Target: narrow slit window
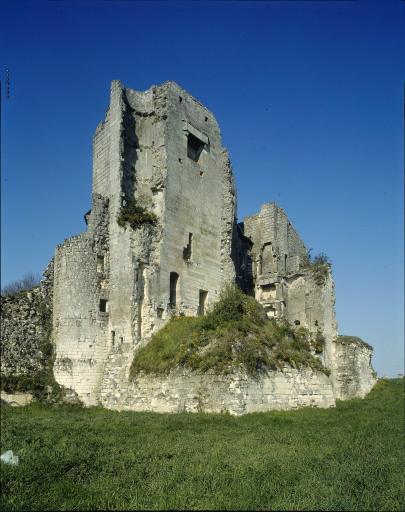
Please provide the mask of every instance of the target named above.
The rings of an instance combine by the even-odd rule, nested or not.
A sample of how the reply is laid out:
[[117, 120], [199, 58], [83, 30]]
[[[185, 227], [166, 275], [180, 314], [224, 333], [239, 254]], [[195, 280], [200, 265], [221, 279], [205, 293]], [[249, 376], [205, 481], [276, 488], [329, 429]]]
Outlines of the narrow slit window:
[[187, 144], [187, 156], [191, 159], [196, 162], [199, 160], [201, 153], [205, 146], [205, 143], [191, 133], [188, 133]]
[[198, 314], [199, 316], [203, 316], [205, 313], [205, 308], [206, 300], [208, 292], [204, 290], [199, 290], [199, 303]]
[[99, 273], [103, 273], [104, 271], [104, 256], [102, 255], [98, 255], [97, 258], [97, 272]]
[[192, 252], [192, 248], [193, 234], [191, 233], [189, 233], [188, 242], [187, 246], [183, 248], [183, 258], [185, 261], [189, 261], [191, 260]]
[[170, 298], [169, 303], [171, 308], [175, 308], [177, 303], [179, 275], [175, 272], [171, 272], [170, 275]]

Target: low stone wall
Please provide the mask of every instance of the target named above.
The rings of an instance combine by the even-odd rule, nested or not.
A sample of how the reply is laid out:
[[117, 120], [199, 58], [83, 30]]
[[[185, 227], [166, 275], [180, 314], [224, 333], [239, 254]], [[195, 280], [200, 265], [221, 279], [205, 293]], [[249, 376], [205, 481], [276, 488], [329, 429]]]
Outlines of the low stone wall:
[[240, 415], [252, 412], [261, 412], [273, 410], [285, 410], [308, 406], [326, 408], [333, 407], [335, 403], [331, 382], [325, 374], [307, 369], [286, 368], [282, 371], [270, 372], [256, 379], [240, 372], [227, 375], [216, 375], [212, 373], [198, 374], [183, 370], [174, 372], [164, 376], [138, 375], [135, 380], [103, 394], [102, 402], [105, 407], [120, 410], [149, 411], [171, 413], [186, 411], [191, 412], [228, 412], [234, 415]]
[[371, 359], [373, 351], [372, 347], [359, 338], [352, 336], [340, 336], [333, 344], [334, 357], [333, 358], [332, 377], [336, 399], [346, 400], [356, 398], [364, 398], [370, 391], [377, 382], [377, 375], [371, 364]]

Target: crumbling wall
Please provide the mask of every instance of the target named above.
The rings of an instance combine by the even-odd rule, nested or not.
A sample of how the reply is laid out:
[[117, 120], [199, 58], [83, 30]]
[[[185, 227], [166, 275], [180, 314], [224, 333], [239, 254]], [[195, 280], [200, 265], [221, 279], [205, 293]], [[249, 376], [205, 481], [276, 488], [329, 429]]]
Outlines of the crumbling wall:
[[[2, 398], [20, 402], [14, 395], [16, 391], [29, 391], [38, 396], [46, 393], [46, 386], [52, 383], [53, 348], [51, 339], [52, 317], [53, 260], [51, 260], [44, 273], [40, 285], [28, 291], [21, 291], [13, 295], [1, 297], [1, 336], [0, 349]], [[12, 394], [8, 396], [4, 395], [3, 389]]]
[[168, 412], [228, 412], [234, 415], [239, 415], [251, 412], [262, 412], [272, 410], [286, 410], [306, 406], [327, 408], [335, 405], [332, 386], [325, 374], [307, 369], [294, 369], [287, 367], [282, 371], [270, 372], [256, 379], [239, 372], [229, 375], [217, 375], [213, 373], [197, 374], [183, 369], [164, 376], [138, 375], [133, 382], [126, 381], [126, 386], [119, 385], [115, 392], [105, 393], [103, 397], [103, 405], [109, 409], [143, 411]]
[[52, 311], [53, 265], [53, 259], [44, 272], [40, 285], [28, 291], [22, 291], [10, 296], [1, 296], [1, 372], [3, 376], [18, 375], [31, 375], [41, 372], [48, 363], [49, 349], [50, 322]]
[[269, 203], [262, 206], [259, 214], [249, 216], [244, 219], [244, 235], [250, 238], [253, 244], [251, 251], [253, 266], [253, 276], [256, 278], [270, 274], [279, 274], [286, 275], [299, 271], [300, 265], [307, 256], [307, 251], [304, 244], [299, 237], [284, 211], [284, 210], [274, 203]]
[[317, 349], [318, 355], [327, 367], [331, 366], [332, 352], [331, 345], [337, 336], [337, 325], [335, 313], [335, 297], [334, 284], [331, 272], [325, 267], [324, 279], [317, 279], [316, 273], [309, 263], [305, 246], [282, 208], [274, 203], [262, 205], [260, 212], [245, 219], [243, 225], [243, 234], [250, 239], [252, 245], [248, 251], [250, 256], [255, 297], [263, 306], [269, 317], [285, 318], [294, 326], [306, 327], [318, 340]]
[[339, 336], [333, 346], [333, 361], [331, 377], [333, 381], [335, 395], [337, 399], [345, 400], [355, 398], [364, 398], [373, 387], [377, 381], [377, 376], [371, 364], [371, 359], [373, 351], [372, 347], [358, 337], [350, 336]]
[[305, 327], [312, 333], [314, 337], [318, 336], [318, 340], [322, 345], [322, 352], [319, 356], [326, 367], [330, 368], [332, 364], [332, 343], [337, 339], [337, 324], [335, 312], [335, 285], [330, 270], [322, 283], [317, 283], [314, 275], [311, 270], [305, 270], [286, 278], [287, 285], [286, 290], [286, 318], [292, 325]]

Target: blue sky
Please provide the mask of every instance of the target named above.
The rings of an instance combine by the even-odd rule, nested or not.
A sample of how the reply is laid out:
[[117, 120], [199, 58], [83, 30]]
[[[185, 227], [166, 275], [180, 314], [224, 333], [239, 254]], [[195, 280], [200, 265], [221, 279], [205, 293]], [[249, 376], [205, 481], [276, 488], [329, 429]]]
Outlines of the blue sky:
[[[83, 214], [89, 209], [91, 189], [91, 139], [97, 123], [105, 116], [111, 79], [118, 79], [131, 88], [142, 90], [167, 80], [174, 80], [209, 107], [216, 116], [232, 160], [237, 183], [239, 220], [257, 211], [263, 202], [276, 201], [284, 208], [312, 253], [323, 251], [332, 259], [336, 286], [336, 307], [340, 333], [360, 336], [375, 347], [374, 364], [379, 374], [394, 376], [403, 370], [403, 137], [403, 99], [405, 50], [404, 3], [399, 0], [371, 1], [292, 1], [108, 2], [86, 1], [14, 2], [0, 1], [0, 56], [2, 87], [2, 286], [30, 271], [41, 273], [53, 255], [55, 245], [84, 230]], [[10, 99], [4, 99], [5, 68], [10, 68]]]

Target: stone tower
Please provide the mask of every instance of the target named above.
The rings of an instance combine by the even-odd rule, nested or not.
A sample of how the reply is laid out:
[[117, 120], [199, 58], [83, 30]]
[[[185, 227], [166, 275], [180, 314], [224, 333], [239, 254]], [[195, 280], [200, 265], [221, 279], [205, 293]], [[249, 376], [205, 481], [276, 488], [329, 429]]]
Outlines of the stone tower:
[[[146, 378], [144, 396], [128, 376], [135, 350], [150, 340], [152, 334], [164, 325], [173, 314], [198, 315], [217, 300], [224, 284], [235, 282], [259, 301], [270, 318], [287, 319], [293, 326], [306, 328], [317, 342], [312, 349], [330, 372], [330, 377], [321, 376], [323, 390], [328, 388], [329, 397], [345, 398], [365, 395], [376, 380], [370, 363], [372, 348], [353, 337], [338, 337], [336, 321], [334, 283], [329, 266], [320, 274], [309, 260], [306, 248], [283, 209], [274, 203], [263, 204], [259, 213], [245, 218], [244, 223], [236, 224], [236, 197], [233, 177], [228, 155], [222, 144], [218, 125], [213, 115], [203, 105], [172, 81], [140, 93], [127, 88], [117, 81], [112, 81], [110, 103], [105, 120], [97, 127], [93, 142], [93, 182], [92, 209], [85, 214], [87, 231], [64, 242], [55, 251], [53, 281], [53, 339], [56, 349], [54, 372], [56, 381], [75, 392], [85, 405], [103, 404], [108, 407], [147, 407], [155, 411], [155, 400], [163, 400], [162, 389], [173, 396], [175, 408], [181, 407], [192, 381], [184, 380], [184, 393], [177, 393], [176, 386], [161, 381], [153, 392]], [[239, 397], [242, 385], [226, 382], [225, 389], [235, 389]], [[305, 397], [316, 395], [312, 384], [305, 384]], [[265, 393], [258, 391], [265, 410], [269, 407]], [[208, 377], [206, 384], [208, 394], [216, 392]], [[276, 373], [270, 379], [286, 379]], [[288, 401], [295, 392], [288, 390]], [[279, 399], [270, 393], [271, 400]], [[224, 397], [225, 409], [229, 405]]]
[[[93, 183], [92, 210], [85, 215], [87, 231], [66, 241], [57, 247], [55, 254], [53, 320], [56, 357], [54, 372], [58, 382], [76, 391], [83, 402], [89, 405], [99, 403], [107, 361], [118, 349], [131, 355], [135, 347], [149, 339], [153, 332], [163, 325], [174, 310], [190, 315], [202, 314], [207, 306], [216, 300], [224, 283], [235, 281], [235, 271], [231, 256], [236, 202], [233, 177], [227, 152], [222, 145], [218, 124], [210, 111], [172, 81], [140, 93], [124, 87], [119, 81], [112, 81], [110, 104], [104, 121], [97, 127], [93, 142]], [[135, 229], [117, 222], [123, 208], [135, 204], [156, 218], [156, 223], [144, 222]]]

